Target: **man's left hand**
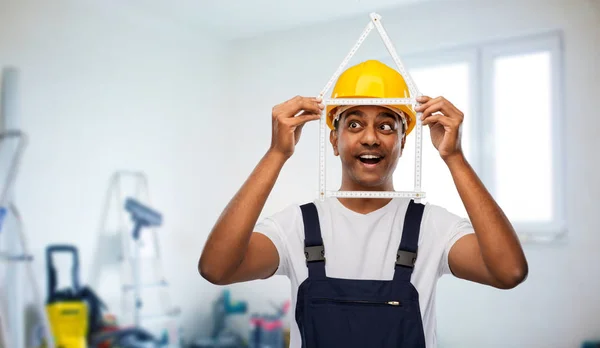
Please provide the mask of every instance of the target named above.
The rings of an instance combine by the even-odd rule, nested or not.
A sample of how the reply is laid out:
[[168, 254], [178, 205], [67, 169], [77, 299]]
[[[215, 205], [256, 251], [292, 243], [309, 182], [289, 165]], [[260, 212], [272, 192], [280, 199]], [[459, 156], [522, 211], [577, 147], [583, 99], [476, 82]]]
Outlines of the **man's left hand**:
[[430, 129], [431, 140], [434, 146], [438, 151], [441, 157], [446, 160], [457, 155], [462, 155], [461, 140], [461, 126], [465, 115], [451, 103], [443, 97], [431, 98], [427, 96], [423, 96], [416, 99], [421, 104], [414, 109], [418, 112], [422, 112], [422, 125], [428, 125]]

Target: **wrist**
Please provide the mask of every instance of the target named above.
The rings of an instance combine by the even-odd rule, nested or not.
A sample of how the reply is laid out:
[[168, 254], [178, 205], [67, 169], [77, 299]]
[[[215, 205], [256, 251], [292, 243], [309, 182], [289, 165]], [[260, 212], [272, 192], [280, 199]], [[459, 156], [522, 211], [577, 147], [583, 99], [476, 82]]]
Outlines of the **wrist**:
[[458, 151], [450, 155], [443, 157], [443, 159], [447, 166], [451, 169], [458, 166], [463, 166], [467, 164], [467, 161], [462, 151]]
[[274, 162], [279, 164], [282, 165], [286, 162], [289, 157], [280, 151], [270, 148], [264, 156], [265, 160]]

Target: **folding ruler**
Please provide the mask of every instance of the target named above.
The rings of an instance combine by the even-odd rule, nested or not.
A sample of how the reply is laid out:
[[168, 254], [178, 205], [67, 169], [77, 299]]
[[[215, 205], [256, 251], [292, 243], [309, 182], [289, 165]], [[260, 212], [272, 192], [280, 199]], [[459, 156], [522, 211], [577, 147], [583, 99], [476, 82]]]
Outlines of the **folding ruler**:
[[[405, 68], [387, 34], [382, 24], [380, 15], [376, 13], [370, 13], [370, 21], [355, 44], [325, 86], [318, 95], [325, 105], [381, 105], [402, 104], [415, 106], [419, 104], [416, 100], [421, 95], [410, 75]], [[380, 98], [344, 98], [327, 99], [325, 96], [363, 42], [375, 27], [378, 31], [381, 38], [407, 84], [411, 98], [392, 99]], [[326, 187], [325, 141], [327, 126], [326, 119], [327, 115], [326, 108], [324, 108], [320, 122], [319, 151], [319, 197], [322, 202], [327, 197], [360, 198], [384, 198], [403, 197], [412, 198], [418, 202], [425, 197], [425, 192], [421, 191], [422, 153], [422, 132], [421, 113], [417, 113], [417, 118], [415, 128], [415, 157], [414, 180], [414, 191], [328, 191]]]

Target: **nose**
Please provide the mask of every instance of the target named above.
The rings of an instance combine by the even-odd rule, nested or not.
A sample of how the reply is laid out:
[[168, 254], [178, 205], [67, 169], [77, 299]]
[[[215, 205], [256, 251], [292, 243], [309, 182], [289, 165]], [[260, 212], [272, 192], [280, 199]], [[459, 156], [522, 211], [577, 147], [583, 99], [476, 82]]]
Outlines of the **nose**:
[[378, 134], [374, 128], [374, 126], [367, 126], [362, 133], [361, 143], [365, 146], [376, 146], [380, 145], [380, 141], [378, 137]]

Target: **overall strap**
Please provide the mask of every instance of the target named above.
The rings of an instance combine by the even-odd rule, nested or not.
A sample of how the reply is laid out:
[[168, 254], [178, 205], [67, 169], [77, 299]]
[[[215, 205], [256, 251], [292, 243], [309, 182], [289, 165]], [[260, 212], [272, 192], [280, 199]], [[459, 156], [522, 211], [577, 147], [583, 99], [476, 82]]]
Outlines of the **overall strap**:
[[305, 257], [309, 273], [309, 278], [326, 278], [325, 267], [325, 252], [321, 234], [318, 212], [314, 203], [308, 203], [300, 206], [302, 213], [304, 225], [305, 245]]
[[406, 212], [400, 245], [397, 254], [395, 268], [394, 280], [410, 281], [412, 273], [417, 257], [418, 244], [421, 222], [425, 205], [413, 201], [412, 199], [409, 204]]

